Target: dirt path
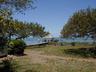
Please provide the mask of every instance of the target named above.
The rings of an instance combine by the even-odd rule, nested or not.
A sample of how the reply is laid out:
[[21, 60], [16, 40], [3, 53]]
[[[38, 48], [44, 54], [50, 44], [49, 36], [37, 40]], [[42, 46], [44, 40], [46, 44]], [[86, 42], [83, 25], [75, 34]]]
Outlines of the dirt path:
[[30, 70], [34, 69], [33, 70], [32, 72], [92, 72], [96, 71], [96, 59], [91, 59], [93, 58], [89, 59], [81, 58], [73, 57], [75, 58], [69, 57], [60, 56], [50, 55], [45, 54], [41, 51], [29, 50], [26, 50], [25, 53], [27, 55], [21, 56], [12, 56], [10, 57], [14, 58], [17, 64], [17, 67], [20, 67], [16, 70], [19, 70], [16, 72], [29, 72], [26, 70], [29, 70], [31, 72]]
[[32, 51], [29, 50], [25, 52], [29, 58], [31, 58], [32, 61], [37, 63], [40, 62], [46, 62], [46, 60], [53, 60], [51, 59], [56, 60], [61, 60], [64, 61], [69, 60], [73, 61], [71, 60], [76, 61], [83, 61], [92, 62], [96, 62], [96, 59], [90, 58], [86, 59], [84, 58], [80, 58], [66, 57], [61, 56], [49, 55], [43, 54], [43, 53], [39, 51], [35, 51], [31, 50]]
[[[73, 57], [75, 58], [71, 57], [58, 56], [52, 55], [47, 55], [40, 51], [30, 50], [26, 50], [25, 53], [27, 55], [23, 56], [18, 57], [20, 56], [10, 56], [15, 59], [18, 58], [22, 60], [26, 60], [24, 59], [28, 60], [33, 63], [45, 63], [49, 60], [53, 60], [66, 61], [83, 61], [87, 62], [85, 61], [90, 62], [96, 62], [96, 59], [90, 58], [87, 59], [83, 58], [77, 58]], [[0, 60], [2, 60], [1, 58]]]

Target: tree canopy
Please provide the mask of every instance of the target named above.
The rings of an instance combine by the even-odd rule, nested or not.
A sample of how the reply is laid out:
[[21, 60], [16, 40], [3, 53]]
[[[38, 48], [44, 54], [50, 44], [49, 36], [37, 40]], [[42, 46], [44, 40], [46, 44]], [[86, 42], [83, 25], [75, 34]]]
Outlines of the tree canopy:
[[45, 31], [45, 27], [44, 27], [41, 25], [37, 23], [30, 23], [29, 27], [30, 25], [31, 35], [34, 36], [44, 37], [50, 33]]
[[33, 8], [34, 2], [36, 0], [0, 0], [0, 35], [4, 36], [8, 36], [9, 38], [9, 40], [12, 35], [16, 35], [20, 37], [22, 36], [23, 38], [29, 35], [29, 32], [32, 30], [28, 31], [30, 29], [28, 23], [20, 22], [22, 21], [13, 20], [12, 14], [14, 14], [14, 12], [19, 12], [17, 11], [21, 12], [26, 9], [31, 8]]
[[21, 11], [29, 8], [33, 8], [33, 5], [34, 1], [32, 0], [0, 0], [0, 9], [7, 9], [13, 11]]
[[2, 22], [2, 19], [0, 19], [0, 23], [1, 27], [0, 25], [1, 32], [0, 33], [2, 33], [2, 35], [8, 37], [10, 41], [10, 37], [13, 36], [18, 36], [16, 37], [20, 39], [21, 38], [25, 38], [29, 36], [34, 36], [43, 37], [49, 34], [50, 33], [45, 31], [45, 27], [44, 27], [41, 25], [37, 23], [31, 23], [33, 22], [29, 23], [20, 21], [11, 19], [12, 20], [4, 20], [4, 18]]
[[61, 32], [62, 37], [72, 37], [73, 36], [78, 37], [82, 37], [86, 36], [94, 38], [96, 38], [96, 9], [90, 8], [86, 8], [88, 9], [82, 9], [76, 12], [70, 17], [68, 21], [64, 26]]

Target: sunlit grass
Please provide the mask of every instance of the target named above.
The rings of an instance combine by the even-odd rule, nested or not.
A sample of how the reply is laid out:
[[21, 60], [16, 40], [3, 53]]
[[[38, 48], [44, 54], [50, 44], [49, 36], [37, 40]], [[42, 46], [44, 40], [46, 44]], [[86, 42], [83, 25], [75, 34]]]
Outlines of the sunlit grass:
[[[26, 48], [25, 53], [29, 53], [28, 54], [24, 56], [17, 57], [14, 59], [17, 65], [16, 67], [16, 71], [19, 72], [96, 72], [96, 62], [95, 60], [91, 61], [91, 59], [94, 59], [92, 58], [90, 59], [89, 57], [88, 59], [81, 57], [83, 56], [79, 56], [75, 54], [73, 55], [67, 54], [63, 51], [71, 49], [76, 49], [85, 48], [83, 49], [89, 48], [93, 48], [93, 46], [88, 45], [84, 46], [86, 45], [71, 46], [61, 46], [47, 45], [48, 46], [44, 46], [38, 47], [40, 46], [33, 47], [31, 46]], [[49, 56], [49, 57], [52, 56], [63, 57], [66, 59], [55, 58], [51, 58], [43, 57], [42, 56], [42, 55]], [[30, 54], [30, 53], [33, 54], [33, 53], [30, 52], [33, 52], [31, 51], [36, 52], [34, 56], [32, 55], [27, 55]], [[36, 55], [41, 55], [41, 56], [38, 56], [36, 58]], [[39, 52], [40, 52], [40, 54], [36, 54]], [[69, 59], [68, 59], [65, 58], [70, 57]], [[73, 59], [76, 58], [78, 59]], [[35, 55], [35, 59], [34, 57]], [[35, 60], [37, 61], [34, 61]]]
[[[94, 46], [91, 45], [76, 45], [76, 46], [70, 46], [69, 44], [68, 46], [54, 46], [55, 45], [41, 46], [40, 48], [38, 45], [37, 47], [28, 47], [26, 48], [26, 51], [27, 49], [30, 49], [30, 50], [35, 50], [35, 51], [42, 51], [44, 54], [48, 54], [48, 55], [56, 55], [56, 56], [86, 57], [82, 55], [87, 54], [86, 50], [92, 48], [93, 50]], [[88, 51], [88, 54], [91, 54], [90, 51]], [[70, 51], [72, 49], [72, 52]], [[73, 52], [73, 53], [72, 53]], [[75, 53], [76, 52], [76, 53]]]
[[56, 59], [58, 60], [52, 59], [47, 59], [47, 62], [45, 63], [30, 63], [32, 62], [28, 61], [28, 59], [31, 60], [28, 58], [23, 58], [22, 61], [20, 57], [20, 60], [18, 57], [17, 62], [19, 65], [18, 69], [17, 67], [17, 72], [95, 72], [96, 70], [95, 66], [96, 68], [96, 62], [89, 62], [85, 61], [71, 60], [60, 60]]

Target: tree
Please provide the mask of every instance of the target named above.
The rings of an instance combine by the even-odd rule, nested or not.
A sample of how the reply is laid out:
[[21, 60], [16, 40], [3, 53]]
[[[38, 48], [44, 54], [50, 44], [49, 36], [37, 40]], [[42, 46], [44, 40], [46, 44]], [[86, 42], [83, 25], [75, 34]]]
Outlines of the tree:
[[[11, 36], [16, 35], [22, 36], [24, 39], [27, 35], [23, 32], [27, 30], [28, 29], [24, 29], [26, 28], [24, 24], [22, 25], [23, 24], [19, 22], [19, 26], [18, 24], [19, 27], [15, 27], [17, 26], [15, 22], [12, 17], [13, 14], [17, 12], [20, 12], [21, 13], [25, 10], [29, 8], [35, 8], [33, 7], [34, 1], [32, 0], [0, 0], [0, 47], [4, 48], [3, 47], [7, 44], [5, 43], [11, 40]], [[22, 27], [23, 30], [21, 30]]]
[[16, 36], [17, 38], [15, 39], [20, 39], [25, 38], [29, 36], [34, 36], [32, 37], [38, 36], [39, 37], [43, 37], [49, 34], [50, 33], [45, 31], [45, 27], [44, 27], [41, 25], [37, 23], [29, 23], [16, 20], [9, 20], [9, 22], [8, 23], [10, 24], [7, 24], [3, 27], [5, 27], [5, 29], [3, 28], [5, 32], [4, 34], [8, 34], [7, 35], [9, 38], [10, 41], [12, 36]]
[[66, 23], [61, 32], [62, 37], [71, 37], [69, 36], [73, 37], [72, 36], [78, 37], [82, 37], [87, 36], [93, 38], [93, 39], [96, 38], [96, 9], [86, 8], [88, 9], [82, 9], [74, 13], [73, 16], [70, 17], [67, 23], [67, 25]]
[[0, 9], [7, 9], [11, 11], [21, 11], [29, 8], [33, 8], [33, 5], [34, 1], [32, 0], [0, 0]]
[[[12, 20], [11, 20], [12, 19], [12, 15], [14, 12], [19, 11], [20, 12], [26, 9], [28, 9], [28, 8], [33, 8], [33, 3], [35, 2], [33, 0], [0, 0], [0, 34], [2, 34], [2, 37], [4, 35], [4, 36], [7, 34], [5, 32], [9, 33], [9, 40], [11, 36], [11, 33], [13, 33], [11, 32], [13, 28], [12, 28], [12, 22], [11, 22]], [[2, 19], [1, 18], [2, 18]], [[7, 30], [7, 31], [6, 30]], [[4, 32], [5, 31], [5, 32]]]
[[15, 32], [14, 30], [14, 35], [17, 36], [17, 39], [20, 39], [28, 37], [30, 34], [30, 30], [29, 32], [30, 29], [28, 23], [27, 23], [20, 21], [16, 20], [14, 21], [15, 25], [14, 23]]
[[44, 27], [41, 25], [37, 23], [29, 23], [16, 20], [11, 19], [11, 16], [5, 17], [8, 15], [9, 15], [6, 11], [3, 13], [1, 13], [0, 18], [0, 34], [2, 34], [3, 38], [5, 35], [10, 42], [12, 36], [17, 36], [17, 38], [22, 39], [20, 38], [25, 38], [29, 36], [36, 36], [43, 37], [49, 34], [50, 33], [45, 31], [45, 27]]
[[44, 27], [41, 25], [37, 23], [30, 23], [29, 25], [30, 33], [33, 37], [37, 36], [38, 37], [44, 37], [48, 35], [50, 33], [45, 31], [45, 27]]
[[[12, 14], [15, 12], [21, 12], [26, 9], [31, 8], [33, 8], [33, 5], [34, 1], [32, 0], [0, 0], [0, 34], [2, 34], [2, 36], [5, 36], [7, 33], [9, 37], [9, 41], [11, 39], [12, 31], [14, 31], [14, 27], [12, 27], [14, 23], [12, 23]], [[1, 18], [2, 18], [2, 19], [1, 20]], [[13, 22], [14, 22], [14, 21], [13, 20]]]

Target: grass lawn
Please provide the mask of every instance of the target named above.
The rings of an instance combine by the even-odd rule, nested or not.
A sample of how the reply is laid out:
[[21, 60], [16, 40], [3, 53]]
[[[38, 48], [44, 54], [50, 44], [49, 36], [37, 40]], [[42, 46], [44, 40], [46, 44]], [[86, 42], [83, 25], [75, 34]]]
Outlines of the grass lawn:
[[85, 46], [84, 45], [76, 46], [55, 46], [49, 45], [51, 46], [33, 47], [31, 46], [26, 48], [25, 53], [27, 55], [22, 56], [18, 56], [14, 57], [16, 64], [17, 62], [16, 71], [19, 72], [96, 72], [96, 59], [93, 57], [95, 57], [95, 53], [92, 51], [91, 51], [92, 46], [87, 46], [89, 45]]
[[38, 46], [34, 47], [30, 46], [32, 47], [27, 47], [27, 49], [29, 49], [37, 51], [42, 51], [43, 54], [53, 55], [60, 56], [65, 56], [69, 57], [67, 56], [71, 57], [69, 56], [74, 57], [82, 57], [86, 58], [84, 57], [89, 58], [89, 57], [94, 58], [96, 55], [96, 50], [95, 52], [96, 49], [93, 49], [94, 46], [90, 45], [83, 45], [69, 46], [60, 46], [56, 45], [58, 46], [50, 45], [48, 46]]

